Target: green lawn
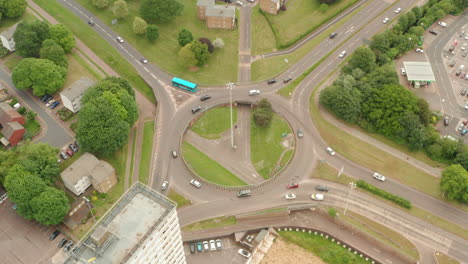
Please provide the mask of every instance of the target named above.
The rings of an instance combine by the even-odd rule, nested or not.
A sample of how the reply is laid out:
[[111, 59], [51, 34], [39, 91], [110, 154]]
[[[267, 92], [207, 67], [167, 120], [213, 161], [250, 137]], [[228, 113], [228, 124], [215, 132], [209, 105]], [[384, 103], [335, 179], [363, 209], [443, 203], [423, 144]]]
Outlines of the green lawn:
[[[157, 25], [161, 36], [153, 43], [143, 37], [135, 35], [132, 30], [133, 18], [139, 15], [139, 8], [141, 1], [127, 1], [129, 10], [129, 14], [127, 18], [120, 21], [118, 24], [111, 26], [111, 21], [114, 17], [111, 10], [111, 5], [106, 9], [102, 10], [94, 7], [89, 0], [76, 0], [83, 6], [109, 25], [134, 47], [140, 51], [150, 62], [157, 64], [166, 71], [177, 76], [190, 81], [202, 84], [223, 84], [229, 81], [237, 82], [238, 62], [238, 40], [239, 34], [237, 28], [233, 30], [213, 29], [207, 29], [205, 21], [198, 19], [196, 13], [196, 1], [180, 1], [184, 3], [184, 10], [181, 16], [177, 17], [174, 21]], [[215, 50], [206, 65], [195, 71], [191, 71], [181, 66], [177, 59], [177, 55], [180, 48], [177, 42], [178, 31], [184, 28], [189, 29], [193, 34], [195, 38], [206, 37], [213, 41], [216, 38], [222, 38], [226, 45], [221, 49]]]
[[143, 137], [142, 150], [140, 160], [139, 174], [139, 178], [142, 183], [147, 184], [150, 171], [150, 165], [151, 165], [153, 141], [154, 131], [154, 121], [149, 121], [144, 123], [144, 132]]
[[[130, 186], [133, 184], [135, 160], [136, 144], [136, 128], [134, 127], [132, 127], [129, 136], [129, 141], [133, 142], [132, 143], [131, 151], [131, 155], [130, 160], [131, 158], [130, 165], [130, 173], [128, 181]], [[133, 131], [133, 137], [132, 134], [132, 129]], [[141, 176], [140, 174], [139, 177]]]
[[[133, 87], [138, 90], [153, 103], [157, 103], [152, 90], [143, 80], [129, 62], [119, 54], [115, 48], [114, 48], [88, 25], [56, 1], [42, 0], [32, 0], [74, 33], [73, 34], [82, 41], [105, 62], [124, 78], [128, 80]], [[87, 3], [91, 3], [91, 1], [87, 1]]]
[[230, 186], [243, 186], [247, 184], [231, 172], [225, 168], [215, 161], [211, 159], [192, 145], [185, 141], [184, 140], [182, 149], [184, 158], [188, 166], [199, 176], [203, 178], [208, 181], [221, 185]]
[[435, 255], [438, 264], [459, 264], [459, 262], [444, 254], [439, 252], [436, 252]]
[[190, 205], [191, 203], [191, 201], [187, 199], [180, 194], [176, 192], [176, 191], [171, 188], [169, 191], [168, 198], [173, 201], [176, 202], [178, 208], [182, 207], [186, 205]]
[[9, 28], [11, 26], [20, 21], [33, 21], [36, 19], [34, 15], [31, 13], [27, 11], [20, 17], [18, 18], [12, 18], [2, 17], [1, 19], [0, 28], [0, 32], [2, 32]]
[[[230, 121], [230, 107], [217, 107], [209, 110], [202, 115], [195, 123], [191, 128], [192, 131], [196, 133], [202, 137], [209, 139], [216, 139], [221, 138], [221, 134], [228, 129], [231, 128]], [[236, 123], [237, 119], [237, 108], [233, 108], [233, 123]]]
[[277, 50], [275, 37], [271, 27], [268, 22], [265, 18], [260, 12], [260, 6], [256, 5], [252, 10], [251, 21], [251, 54], [256, 55], [268, 53]]
[[6, 67], [12, 72], [13, 70], [16, 66], [23, 58], [17, 55], [16, 53], [11, 53], [13, 54], [10, 54], [4, 58], [3, 57], [3, 62]]
[[28, 138], [30, 139], [37, 135], [40, 131], [41, 127], [39, 122], [35, 119], [31, 120], [26, 120], [24, 127], [26, 130], [26, 132], [24, 136], [24, 139]]
[[[281, 137], [283, 133], [292, 133], [291, 129], [288, 124], [283, 118], [276, 114], [275, 113], [269, 127], [265, 128], [257, 126], [251, 116], [251, 157], [252, 163], [257, 171], [263, 178], [268, 179], [283, 151], [285, 148], [281, 143], [285, 139]], [[284, 166], [290, 161], [285, 158], [291, 158], [293, 154], [286, 154], [280, 163]]]
[[278, 231], [279, 234], [288, 241], [293, 243], [301, 247], [317, 256], [321, 258], [324, 262], [332, 264], [343, 263], [351, 263], [355, 264], [368, 263], [365, 259], [359, 256], [359, 254], [355, 254], [347, 249], [342, 247], [342, 245], [338, 245], [334, 242], [319, 235], [311, 234], [305, 232], [285, 231]]
[[181, 231], [194, 231], [206, 229], [211, 228], [228, 226], [237, 224], [237, 219], [233, 216], [225, 217], [224, 215], [223, 217], [219, 217], [205, 220], [188, 225], [183, 227]]

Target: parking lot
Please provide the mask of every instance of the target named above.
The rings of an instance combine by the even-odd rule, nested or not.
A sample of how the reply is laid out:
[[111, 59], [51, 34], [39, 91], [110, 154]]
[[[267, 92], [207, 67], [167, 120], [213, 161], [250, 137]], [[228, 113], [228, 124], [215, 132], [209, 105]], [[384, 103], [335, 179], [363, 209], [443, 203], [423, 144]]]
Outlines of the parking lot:
[[11, 201], [7, 198], [0, 206], [0, 246], [0, 264], [14, 264], [19, 263], [26, 264], [51, 263], [50, 258], [59, 251], [57, 245], [64, 235], [60, 234], [54, 241], [49, 241], [48, 237], [56, 228], [40, 225], [35, 222], [30, 222], [25, 220], [16, 214], [12, 207], [13, 205]]
[[[242, 264], [246, 263], [247, 259], [236, 252], [242, 247], [231, 238], [224, 237], [226, 238], [221, 238], [222, 244], [222, 250], [215, 250], [211, 251], [190, 253], [190, 243], [184, 243], [184, 251], [185, 249], [187, 263], [194, 264], [218, 263]], [[202, 240], [200, 242], [212, 240], [208, 239], [206, 240]], [[217, 239], [216, 237], [211, 239]], [[197, 241], [193, 241], [196, 243]]]

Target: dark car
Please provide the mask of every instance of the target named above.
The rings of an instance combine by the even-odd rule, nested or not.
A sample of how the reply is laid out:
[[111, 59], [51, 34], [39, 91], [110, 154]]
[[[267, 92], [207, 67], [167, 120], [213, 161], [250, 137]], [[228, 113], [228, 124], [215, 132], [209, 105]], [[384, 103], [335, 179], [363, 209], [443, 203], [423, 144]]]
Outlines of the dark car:
[[437, 32], [433, 30], [429, 30], [429, 34], [430, 33], [434, 35], [438, 35], [438, 33]]
[[275, 79], [271, 79], [267, 81], [268, 86], [269, 85], [273, 84], [277, 82]]
[[334, 32], [330, 34], [329, 37], [331, 39], [332, 39], [337, 36], [338, 33], [336, 32]]
[[79, 149], [75, 144], [71, 143], [73, 144], [69, 144], [69, 148], [74, 152], [78, 152]]
[[71, 249], [73, 245], [73, 241], [70, 241], [63, 247], [63, 251], [66, 252], [70, 251], [70, 249]]
[[283, 80], [283, 83], [287, 83], [293, 79], [289, 76]]
[[314, 187], [316, 188], [315, 189], [319, 191], [328, 192], [328, 190], [329, 190], [327, 186], [322, 185], [318, 185]]
[[57, 107], [60, 103], [61, 102], [57, 101], [53, 103], [50, 105], [50, 108], [53, 109]]
[[49, 236], [49, 240], [51, 241], [55, 239], [60, 233], [60, 231], [56, 230]]
[[447, 116], [445, 117], [444, 117], [443, 121], [445, 126], [448, 126], [449, 124], [449, 117]]
[[457, 76], [460, 76], [461, 72], [461, 70], [456, 70], [458, 71], [454, 74]]
[[61, 248], [69, 241], [65, 238], [64, 238], [59, 242], [58, 247]]
[[43, 102], [47, 104], [47, 103], [53, 99], [53, 97], [54, 96], [50, 95], [47, 97], [46, 98]]
[[190, 242], [190, 251], [191, 253], [195, 253], [195, 243], [194, 242]]
[[211, 98], [212, 97], [208, 95], [204, 95], [200, 97], [200, 101], [204, 101], [207, 100]]
[[195, 107], [191, 110], [193, 114], [194, 114], [201, 110], [203, 108], [201, 106], [197, 106]]
[[76, 139], [74, 143], [76, 146], [77, 147], [79, 148], [80, 147], [78, 141]]
[[463, 97], [464, 96], [467, 94], [468, 90], [467, 88], [463, 88], [460, 93]]
[[45, 95], [43, 96], [42, 96], [40, 100], [45, 103], [47, 99], [48, 100], [49, 100], [53, 97], [50, 95]]
[[200, 241], [196, 243], [196, 248], [198, 252], [202, 252], [203, 250], [202, 242]]

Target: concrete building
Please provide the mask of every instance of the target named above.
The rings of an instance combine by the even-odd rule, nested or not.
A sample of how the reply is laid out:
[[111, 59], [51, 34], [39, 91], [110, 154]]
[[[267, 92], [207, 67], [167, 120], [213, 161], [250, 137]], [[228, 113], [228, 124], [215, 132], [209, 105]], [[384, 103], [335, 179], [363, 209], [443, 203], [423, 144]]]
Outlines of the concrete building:
[[130, 188], [89, 232], [79, 241], [69, 257], [65, 262], [66, 264], [87, 263], [92, 259], [92, 263], [97, 264], [123, 263], [128, 264], [186, 264], [184, 251], [176, 209], [176, 204], [151, 188], [138, 182]]
[[197, 15], [199, 19], [204, 20], [205, 20], [206, 16], [206, 9], [209, 8], [214, 7], [215, 5], [215, 0], [197, 0]]
[[[117, 177], [114, 168], [106, 162], [98, 159], [90, 153], [85, 153], [61, 173], [61, 177], [66, 187], [76, 195], [78, 196], [85, 192], [91, 185], [98, 191], [102, 193], [108, 192], [117, 182]], [[92, 185], [96, 182], [96, 186]]]
[[231, 29], [235, 28], [235, 23], [236, 19], [235, 14], [235, 10], [236, 10], [234, 6], [229, 6], [217, 5], [206, 9], [206, 23], [208, 28], [212, 28]]
[[20, 22], [18, 22], [9, 28], [5, 31], [0, 34], [0, 39], [2, 43], [3, 46], [11, 52], [15, 51], [15, 42], [13, 38], [13, 35], [16, 30], [17, 26]]
[[286, 0], [259, 0], [260, 8], [265, 12], [271, 14], [277, 15], [280, 8], [285, 4]]
[[74, 113], [78, 112], [80, 110], [81, 106], [81, 105], [80, 101], [84, 93], [87, 89], [95, 84], [95, 82], [91, 80], [86, 77], [83, 77], [76, 81], [69, 87], [60, 93], [61, 98], [64, 106], [68, 109]]

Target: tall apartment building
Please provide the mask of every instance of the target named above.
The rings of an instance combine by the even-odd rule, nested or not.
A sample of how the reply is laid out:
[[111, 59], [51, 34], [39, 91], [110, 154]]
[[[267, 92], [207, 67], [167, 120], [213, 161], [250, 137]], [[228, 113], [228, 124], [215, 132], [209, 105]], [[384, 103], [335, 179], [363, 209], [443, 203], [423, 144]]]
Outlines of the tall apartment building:
[[279, 10], [281, 6], [285, 4], [286, 0], [259, 0], [260, 7], [264, 12], [272, 14], [277, 15]]
[[134, 264], [186, 264], [181, 234], [176, 209], [176, 204], [154, 190], [139, 183], [132, 186], [106, 214], [103, 219], [94, 226], [83, 238], [72, 251], [71, 255], [65, 263], [70, 264], [78, 263], [111, 264], [117, 263]]

